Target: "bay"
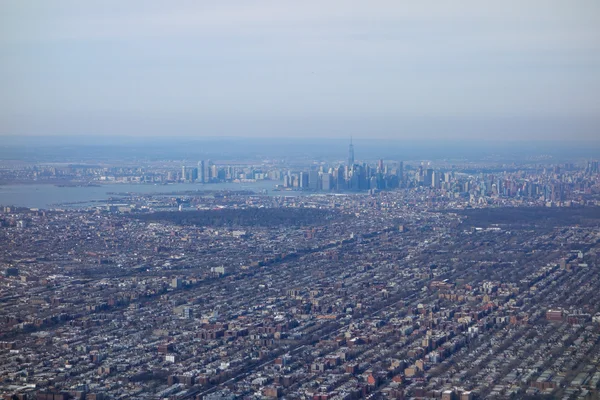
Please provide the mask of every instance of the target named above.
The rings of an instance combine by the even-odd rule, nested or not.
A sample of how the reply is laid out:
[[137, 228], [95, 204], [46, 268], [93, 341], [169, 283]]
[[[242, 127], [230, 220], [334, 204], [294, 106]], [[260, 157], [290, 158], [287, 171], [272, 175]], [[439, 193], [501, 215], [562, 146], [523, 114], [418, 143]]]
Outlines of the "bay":
[[16, 184], [0, 185], [0, 206], [13, 206], [44, 209], [59, 208], [73, 208], [86, 207], [105, 204], [100, 202], [113, 198], [119, 198], [122, 193], [146, 194], [173, 193], [191, 191], [249, 190], [259, 193], [266, 190], [268, 195], [283, 196], [293, 196], [305, 194], [302, 192], [274, 191], [275, 185], [281, 182], [271, 181], [259, 181], [255, 182], [231, 183], [200, 184], [192, 183], [180, 183], [164, 185], [147, 184], [143, 183], [135, 184], [101, 184], [97, 186], [59, 186], [52, 184]]

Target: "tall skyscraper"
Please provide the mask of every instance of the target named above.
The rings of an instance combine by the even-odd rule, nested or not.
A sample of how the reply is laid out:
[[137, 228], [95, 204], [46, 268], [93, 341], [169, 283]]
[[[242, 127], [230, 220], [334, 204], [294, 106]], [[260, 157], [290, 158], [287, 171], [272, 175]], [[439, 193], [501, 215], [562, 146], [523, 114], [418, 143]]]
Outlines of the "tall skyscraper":
[[400, 161], [398, 166], [397, 173], [398, 177], [400, 182], [403, 182], [404, 176], [404, 165], [403, 161]]
[[345, 172], [343, 167], [339, 165], [334, 171], [334, 176], [336, 184], [336, 190], [340, 191], [345, 189], [346, 187]]
[[198, 162], [198, 181], [202, 183], [205, 183], [207, 179], [206, 178], [206, 173], [205, 162], [206, 161], [202, 160]]
[[299, 182], [299, 186], [302, 188], [308, 188], [309, 184], [309, 174], [306, 172], [302, 172], [300, 173]]
[[440, 187], [441, 179], [441, 173], [438, 171], [433, 171], [431, 175], [431, 187], [434, 188], [438, 188]]
[[328, 173], [324, 173], [321, 175], [322, 183], [322, 189], [325, 191], [330, 191], [332, 188], [333, 187], [332, 182], [332, 178], [331, 174], [327, 172]]
[[207, 160], [206, 162], [205, 160], [204, 169], [205, 169], [204, 176], [205, 182], [210, 182], [212, 177], [211, 174], [212, 170], [211, 172], [212, 161], [211, 160]]
[[314, 190], [318, 190], [320, 185], [319, 184], [320, 177], [319, 176], [319, 171], [314, 170], [310, 170], [308, 174], [308, 185], [310, 189]]
[[354, 153], [354, 147], [352, 141], [352, 137], [349, 145], [348, 164], [349, 167], [353, 166], [355, 162]]
[[426, 171], [426, 173], [424, 181], [424, 185], [427, 186], [431, 187], [435, 185], [433, 185], [434, 174], [434, 170], [430, 168], [429, 167]]

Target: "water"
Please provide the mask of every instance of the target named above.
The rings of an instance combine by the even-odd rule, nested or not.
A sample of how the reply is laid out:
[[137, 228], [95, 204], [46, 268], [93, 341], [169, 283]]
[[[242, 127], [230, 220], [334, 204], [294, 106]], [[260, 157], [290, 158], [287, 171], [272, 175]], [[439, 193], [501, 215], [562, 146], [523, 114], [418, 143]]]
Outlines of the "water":
[[103, 184], [99, 186], [79, 187], [61, 187], [51, 184], [20, 184], [0, 185], [0, 205], [47, 209], [51, 208], [82, 207], [104, 204], [97, 202], [117, 197], [116, 193], [120, 194], [125, 193], [150, 194], [191, 191], [240, 190], [251, 190], [257, 192], [267, 189], [269, 195], [299, 195], [303, 192], [284, 192], [272, 191], [278, 182], [272, 181], [257, 181], [259, 182], [235, 183], [222, 183], [202, 185], [203, 184], [183, 183], [165, 185], [143, 184]]

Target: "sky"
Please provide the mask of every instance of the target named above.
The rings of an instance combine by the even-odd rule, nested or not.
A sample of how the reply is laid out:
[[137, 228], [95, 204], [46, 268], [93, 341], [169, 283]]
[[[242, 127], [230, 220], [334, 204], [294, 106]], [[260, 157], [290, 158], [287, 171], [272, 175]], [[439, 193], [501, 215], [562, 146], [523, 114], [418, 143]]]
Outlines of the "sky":
[[369, 0], [238, 0], [192, 1], [0, 0], [0, 135], [8, 137], [67, 135], [78, 136], [189, 137], [239, 136], [250, 137], [340, 137], [441, 140], [464, 139], [565, 140], [600, 140], [600, 2], [596, 0], [555, 1]]

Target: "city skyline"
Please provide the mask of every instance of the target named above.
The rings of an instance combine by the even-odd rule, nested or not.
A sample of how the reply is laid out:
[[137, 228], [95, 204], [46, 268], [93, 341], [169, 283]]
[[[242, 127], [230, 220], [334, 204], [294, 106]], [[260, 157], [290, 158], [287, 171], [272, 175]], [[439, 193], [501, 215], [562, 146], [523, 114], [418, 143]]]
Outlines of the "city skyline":
[[[13, 400], [110, 400], [119, 398], [194, 400], [278, 399], [347, 400], [366, 398], [467, 400], [547, 397], [556, 398], [597, 397], [600, 392], [600, 291], [598, 226], [600, 221], [600, 168], [597, 160], [561, 162], [543, 157], [514, 163], [478, 162], [426, 164], [389, 161], [363, 162], [361, 145], [350, 167], [344, 157], [334, 165], [266, 160], [256, 164], [220, 165], [216, 162], [173, 160], [105, 163], [7, 162], [0, 172], [0, 300], [0, 396]], [[381, 174], [405, 183], [390, 190], [371, 190]], [[340, 181], [358, 185], [345, 193], [319, 192], [319, 176], [323, 188], [338, 192]], [[185, 178], [200, 180], [205, 169], [212, 185], [182, 183]], [[282, 177], [293, 185], [280, 193], [271, 189]], [[347, 142], [341, 152], [351, 156]]]

